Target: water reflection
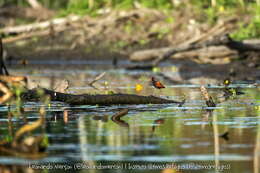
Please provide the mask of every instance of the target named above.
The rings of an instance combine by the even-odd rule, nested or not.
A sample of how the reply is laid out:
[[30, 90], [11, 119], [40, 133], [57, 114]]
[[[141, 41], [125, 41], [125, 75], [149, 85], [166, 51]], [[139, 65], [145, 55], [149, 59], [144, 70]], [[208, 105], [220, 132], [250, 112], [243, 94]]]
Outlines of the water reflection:
[[[244, 95], [239, 95], [224, 102], [218, 103], [215, 108], [208, 108], [201, 96], [198, 85], [165, 86], [168, 87], [160, 93], [156, 93], [147, 83], [150, 74], [133, 74], [120, 73], [116, 74], [107, 72], [106, 77], [95, 85], [100, 88], [105, 81], [109, 81], [110, 87], [117, 92], [128, 93], [136, 93], [134, 87], [137, 82], [142, 84], [145, 89], [141, 91], [141, 95], [159, 94], [172, 99], [181, 100], [186, 99], [183, 106], [169, 104], [163, 105], [138, 105], [96, 106], [81, 105], [72, 107], [62, 103], [52, 103], [46, 107], [46, 133], [49, 138], [50, 145], [47, 149], [48, 156], [41, 159], [32, 160], [12, 156], [0, 155], [0, 164], [5, 165], [13, 164], [22, 166], [22, 168], [14, 166], [0, 169], [0, 172], [6, 168], [11, 172], [25, 171], [37, 172], [36, 169], [28, 168], [28, 164], [47, 164], [51, 162], [59, 164], [71, 164], [82, 163], [91, 167], [102, 165], [123, 165], [123, 172], [162, 172], [166, 170], [177, 171], [179, 166], [181, 172], [189, 172], [189, 168], [198, 172], [221, 171], [215, 168], [221, 166], [228, 172], [259, 172], [260, 128], [259, 105], [260, 97], [259, 88], [248, 86], [243, 87]], [[101, 72], [91, 74], [84, 72], [80, 75], [76, 72], [65, 76], [72, 83], [68, 90], [73, 93], [98, 92], [87, 86], [89, 78]], [[18, 127], [22, 122], [14, 117], [12, 123], [7, 113], [7, 108], [2, 106], [0, 114], [0, 138], [3, 139], [14, 134], [13, 129]], [[39, 116], [36, 111], [41, 105], [33, 103], [27, 103], [24, 107], [26, 117], [29, 122], [35, 121]], [[215, 98], [223, 97], [223, 93], [218, 85], [212, 85], [208, 92]], [[57, 74], [54, 78], [44, 74], [41, 80], [49, 81], [47, 86], [51, 88], [53, 81], [62, 80], [62, 75]], [[118, 119], [111, 118], [117, 113], [126, 108], [129, 110], [128, 114]], [[102, 170], [94, 169], [87, 170], [77, 170], [83, 172], [102, 172]], [[153, 164], [162, 168], [154, 170], [149, 170]], [[212, 169], [201, 168], [202, 165], [212, 165]], [[60, 168], [48, 172], [64, 172]], [[137, 165], [146, 167], [146, 169], [137, 169]], [[166, 164], [175, 165], [170, 168], [165, 168]], [[224, 140], [228, 136], [230, 140]], [[40, 130], [36, 134], [41, 134]]]

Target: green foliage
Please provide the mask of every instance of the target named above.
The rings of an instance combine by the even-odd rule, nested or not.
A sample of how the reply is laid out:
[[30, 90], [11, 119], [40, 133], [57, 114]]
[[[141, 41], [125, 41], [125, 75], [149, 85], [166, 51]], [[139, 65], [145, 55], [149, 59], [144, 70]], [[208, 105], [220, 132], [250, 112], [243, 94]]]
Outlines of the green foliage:
[[49, 140], [47, 135], [44, 135], [43, 140], [41, 142], [40, 146], [44, 148], [47, 148], [49, 145]]
[[23, 102], [21, 98], [21, 94], [25, 91], [25, 88], [21, 86], [17, 85], [19, 86], [14, 86], [11, 88], [12, 94], [13, 92], [16, 98], [14, 102], [16, 106], [15, 110], [12, 111], [12, 114], [17, 117], [20, 117], [18, 116], [22, 115], [23, 109], [24, 108], [22, 108], [24, 104], [23, 103]]
[[[51, 0], [38, 0], [38, 2], [40, 2], [44, 7], [53, 9], [57, 9], [66, 7], [66, 6], [68, 2], [68, 0], [55, 0], [57, 1]], [[29, 5], [26, 0], [0, 0], [0, 6], [6, 5], [4, 6], [14, 5], [26, 7], [30, 6]]]
[[260, 38], [260, 8], [259, 8], [255, 11], [257, 11], [255, 15], [251, 20], [249, 24], [245, 26], [243, 23], [241, 23], [239, 29], [231, 35], [233, 39], [240, 40], [252, 38]]
[[134, 30], [134, 26], [132, 21], [128, 21], [124, 27], [125, 32], [129, 34], [131, 34]]
[[218, 17], [217, 12], [215, 8], [207, 8], [205, 11], [205, 12], [207, 15], [207, 19], [208, 23], [213, 24], [217, 21]]
[[7, 136], [4, 136], [4, 141], [9, 142], [9, 143], [13, 141], [13, 137], [9, 135], [5, 135]]
[[145, 39], [141, 39], [138, 41], [140, 45], [145, 45], [150, 41], [146, 39]]
[[165, 21], [169, 24], [173, 24], [175, 21], [173, 17], [170, 16], [166, 18]]
[[84, 14], [97, 15], [98, 13], [101, 9], [111, 8], [120, 9], [127, 9], [134, 8], [134, 4], [138, 4], [143, 7], [152, 8], [163, 9], [167, 9], [172, 8], [172, 3], [168, 0], [159, 0], [161, 1], [155, 0], [106, 0], [101, 0], [97, 1], [91, 0], [71, 0], [66, 4], [66, 8], [60, 11], [60, 15], [66, 15], [70, 13], [72, 13], [82, 15]]
[[[58, 10], [58, 16], [65, 16], [72, 13], [74, 14], [83, 15], [87, 14], [93, 16], [100, 14], [100, 11], [108, 9], [129, 9], [137, 7], [153, 8], [158, 9], [165, 11], [174, 9], [175, 10], [182, 10], [185, 6], [190, 5], [195, 9], [199, 12], [197, 13], [204, 16], [201, 22], [206, 22], [210, 24], [215, 24], [215, 23], [221, 15], [228, 16], [233, 15], [234, 12], [241, 13], [253, 13], [254, 16], [249, 24], [245, 26], [241, 21], [240, 27], [237, 31], [232, 34], [232, 37], [239, 40], [250, 38], [260, 37], [260, 13], [258, 1], [234, 0], [224, 1], [226, 0], [217, 0], [215, 6], [212, 1], [206, 0], [191, 0], [187, 2], [181, 2], [182, 4], [177, 7], [169, 0], [103, 0], [61, 0], [57, 1], [49, 0], [38, 0], [44, 7], [53, 9]], [[30, 5], [24, 0], [0, 0], [0, 6], [7, 6], [14, 5], [26, 7]], [[131, 23], [125, 25], [125, 31], [129, 34], [131, 34], [135, 28]], [[171, 17], [167, 17], [164, 21], [170, 24], [174, 23], [175, 19]], [[168, 31], [162, 32], [158, 35], [159, 39], [163, 37]], [[139, 44], [146, 44], [146, 40], [142, 40]], [[26, 22], [23, 20], [17, 22], [21, 24]]]

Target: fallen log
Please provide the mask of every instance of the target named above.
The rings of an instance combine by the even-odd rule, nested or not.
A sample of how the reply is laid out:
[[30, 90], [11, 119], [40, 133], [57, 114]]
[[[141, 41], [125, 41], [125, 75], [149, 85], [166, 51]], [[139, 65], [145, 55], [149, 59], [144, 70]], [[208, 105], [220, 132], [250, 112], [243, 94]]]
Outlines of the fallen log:
[[0, 33], [7, 34], [13, 34], [13, 33], [17, 34], [26, 32], [30, 32], [38, 30], [42, 30], [48, 28], [49, 28], [52, 26], [57, 26], [66, 25], [66, 24], [74, 22], [79, 21], [83, 18], [82, 17], [73, 15], [75, 16], [69, 16], [65, 18], [58, 18], [42, 22], [39, 23], [39, 22], [31, 24], [23, 25], [12, 27], [7, 27], [0, 29]]
[[171, 47], [167, 47], [165, 48], [150, 49], [144, 50], [136, 51], [132, 53], [129, 57], [130, 60], [133, 61], [144, 61], [153, 60], [170, 50], [171, 50]]
[[[171, 104], [169, 103], [179, 104], [180, 102], [172, 100], [165, 99], [153, 96], [143, 96], [131, 94], [122, 94], [100, 95], [93, 95], [87, 94], [75, 95], [64, 93], [57, 92], [50, 90], [42, 88], [44, 95], [48, 95], [49, 96], [51, 101], [58, 101], [67, 103], [73, 105], [104, 105], [125, 104]], [[29, 90], [26, 92], [22, 94], [21, 98], [26, 101], [39, 101], [41, 98], [38, 93], [39, 88], [37, 89]]]
[[[209, 46], [211, 47], [206, 47], [189, 51], [179, 52], [171, 56], [171, 58], [177, 59], [186, 58], [197, 58], [201, 60], [205, 61], [205, 59], [225, 58], [226, 57], [237, 57], [238, 53], [238, 52], [229, 48], [225, 46]], [[141, 51], [134, 52], [130, 57], [130, 60], [133, 61], [137, 62], [142, 61], [146, 61], [153, 60], [160, 56], [160, 55], [165, 53], [172, 48], [160, 48], [158, 49], [152, 49]]]
[[[186, 45], [175, 48], [173, 48], [169, 50], [159, 57], [153, 61], [153, 65], [155, 66], [159, 64], [160, 62], [165, 60], [172, 56], [173, 55], [179, 52], [183, 52], [192, 50], [197, 49], [199, 49], [205, 47], [216, 46], [225, 45], [230, 48], [238, 48], [238, 46], [235, 46], [238, 43], [234, 41], [227, 35], [223, 35], [225, 36], [220, 36], [212, 40], [204, 42], [205, 43], [194, 44]], [[234, 43], [235, 45], [233, 45]]]
[[[234, 27], [233, 23], [234, 23], [238, 20], [235, 18], [230, 18], [225, 21], [221, 21], [212, 28], [208, 30], [208, 32], [202, 34], [196, 37], [192, 37], [192, 38], [178, 45], [182, 47], [186, 45], [192, 45], [204, 42], [220, 35], [222, 35], [227, 32], [230, 28]], [[164, 48], [153, 49], [149, 49], [145, 50], [137, 51], [133, 53], [129, 57], [131, 61], [144, 61], [153, 60], [159, 57], [172, 49], [172, 47], [162, 47]], [[200, 50], [195, 50], [190, 55], [190, 51], [178, 52], [173, 55], [172, 54], [173, 58], [193, 57], [198, 55], [199, 57], [200, 53], [201, 50], [203, 51], [201, 52], [205, 53], [205, 46]], [[224, 50], [224, 54], [229, 54], [235, 52], [223, 46], [222, 47]], [[218, 51], [222, 56], [223, 52], [221, 49], [221, 51]], [[212, 50], [211, 50], [206, 51], [211, 53], [212, 54]], [[216, 51], [216, 55], [212, 56], [218, 56], [218, 54]], [[215, 46], [211, 46], [213, 47], [212, 49], [214, 50]]]
[[[51, 30], [39, 30], [41, 31], [36, 31], [27, 33], [23, 33], [15, 36], [9, 37], [3, 39], [3, 43], [9, 43], [21, 40], [28, 39], [33, 37], [37, 37], [49, 35], [52, 35]], [[59, 26], [55, 28], [54, 33], [57, 34], [57, 33], [62, 32], [70, 28], [63, 26]]]
[[212, 40], [207, 41], [202, 43], [194, 44], [182, 45], [178, 47], [153, 49], [134, 52], [131, 56], [130, 54], [130, 59], [137, 61], [138, 60], [149, 60], [154, 59], [150, 66], [156, 66], [161, 62], [171, 57], [181, 53], [188, 52], [193, 50], [204, 49], [208, 47], [217, 46], [224, 46], [231, 51], [226, 53], [229, 54], [234, 54], [234, 50], [238, 52], [238, 54], [241, 53], [248, 51], [255, 51], [259, 52], [260, 50], [260, 46], [259, 42], [255, 42], [243, 41], [242, 42], [234, 40], [229, 37], [229, 35], [222, 35], [224, 36], [219, 36]]
[[30, 4], [31, 7], [36, 9], [45, 8], [36, 0], [27, 0], [28, 4]]
[[13, 34], [16, 36], [6, 37], [3, 41], [4, 43], [8, 43], [33, 37], [37, 37], [49, 35], [52, 35], [52, 29], [53, 33], [57, 33], [62, 32], [66, 30], [75, 30], [75, 27], [83, 29], [87, 34], [85, 35], [83, 40], [90, 39], [95, 36], [99, 35], [104, 32], [104, 28], [114, 28], [113, 24], [116, 25], [124, 20], [128, 20], [140, 15], [135, 12], [128, 13], [130, 14], [120, 13], [114, 12], [105, 17], [98, 19], [100, 20], [93, 19], [87, 16], [82, 17], [75, 15], [69, 16], [62, 18], [51, 19], [46, 21], [23, 25], [17, 26], [11, 26], [0, 29], [0, 34], [10, 35]]

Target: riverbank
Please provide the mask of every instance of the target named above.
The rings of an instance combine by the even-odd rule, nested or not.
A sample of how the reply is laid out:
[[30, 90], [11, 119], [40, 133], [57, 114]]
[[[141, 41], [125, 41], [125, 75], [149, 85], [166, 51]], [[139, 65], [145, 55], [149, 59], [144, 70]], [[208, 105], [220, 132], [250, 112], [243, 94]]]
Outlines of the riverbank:
[[[98, 15], [89, 14], [79, 15], [70, 15], [57, 18], [53, 18], [31, 24], [27, 24], [19, 25], [19, 28], [35, 26], [28, 31], [19, 31], [15, 30], [16, 33], [11, 32], [3, 38], [7, 54], [6, 60], [17, 61], [23, 65], [28, 63], [32, 60], [96, 60], [102, 60], [106, 59], [115, 60], [129, 59], [134, 52], [141, 50], [154, 49], [172, 47], [188, 44], [195, 44], [202, 43], [215, 37], [225, 34], [229, 34], [232, 38], [237, 40], [244, 39], [251, 39], [258, 34], [250, 35], [246, 32], [253, 34], [254, 28], [253, 23], [257, 21], [257, 8], [251, 5], [241, 7], [237, 6], [232, 8], [221, 4], [215, 7], [207, 6], [204, 7], [192, 4], [186, 4], [175, 8], [151, 8], [139, 7], [124, 9], [116, 9], [104, 11]], [[184, 54], [172, 56], [173, 61], [181, 61], [190, 62], [182, 64], [208, 64], [217, 68], [219, 66], [236, 71], [241, 67], [252, 68], [252, 71], [259, 70], [258, 58], [257, 54], [240, 54], [232, 50], [226, 50], [226, 48], [214, 48], [184, 52]], [[43, 27], [38, 27], [43, 23], [48, 23]], [[17, 26], [12, 26], [11, 29], [17, 29]], [[5, 26], [1, 31], [7, 31]], [[62, 24], [55, 21], [64, 21]], [[242, 28], [242, 23], [246, 26]]]

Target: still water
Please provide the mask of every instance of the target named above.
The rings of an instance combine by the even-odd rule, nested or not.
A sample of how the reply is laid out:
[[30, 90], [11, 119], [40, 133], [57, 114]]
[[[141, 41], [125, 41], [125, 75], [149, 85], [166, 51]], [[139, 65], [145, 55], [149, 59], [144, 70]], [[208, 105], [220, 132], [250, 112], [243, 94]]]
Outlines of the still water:
[[[115, 70], [106, 70], [106, 75], [95, 84], [98, 90], [86, 85], [105, 69], [100, 68], [89, 68], [64, 69], [45, 68], [16, 68], [11, 71], [12, 74], [26, 75], [34, 82], [41, 86], [51, 88], [64, 79], [68, 80], [70, 84], [67, 92], [72, 94], [89, 93], [106, 93], [110, 91], [124, 93], [130, 93], [144, 95], [152, 95], [180, 101], [185, 98], [187, 102], [181, 107], [175, 104], [153, 105], [131, 105], [97, 106], [82, 105], [72, 106], [62, 103], [54, 102], [45, 106], [47, 111], [45, 132], [48, 137], [49, 145], [44, 158], [30, 159], [0, 152], [0, 162], [1, 168], [5, 168], [12, 172], [94, 172], [158, 172], [165, 173], [188, 172], [228, 172], [259, 173], [260, 167], [260, 88], [255, 85], [241, 82], [237, 84], [233, 84], [232, 87], [240, 87], [245, 94], [236, 96], [228, 100], [220, 102], [210, 115], [207, 107], [201, 95], [198, 84], [178, 84], [168, 83], [162, 78], [158, 77], [166, 85], [165, 89], [158, 91], [150, 86], [150, 77], [158, 75], [154, 72]], [[33, 122], [39, 118], [38, 110], [42, 103], [27, 102], [24, 106], [26, 116], [29, 122]], [[0, 109], [0, 139], [5, 139], [8, 135], [8, 128], [7, 107], [3, 106]], [[220, 85], [216, 82], [208, 86], [208, 90], [215, 100], [221, 99], [223, 95]], [[129, 113], [118, 122], [112, 121], [110, 117], [124, 108], [129, 109]], [[23, 124], [20, 118], [13, 118], [13, 125], [15, 130]], [[142, 85], [142, 90], [137, 92], [135, 87], [136, 83]], [[65, 119], [64, 113], [68, 115]], [[36, 134], [42, 132], [37, 130]]]

